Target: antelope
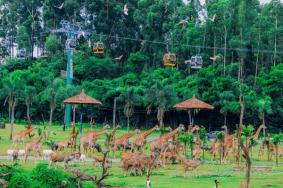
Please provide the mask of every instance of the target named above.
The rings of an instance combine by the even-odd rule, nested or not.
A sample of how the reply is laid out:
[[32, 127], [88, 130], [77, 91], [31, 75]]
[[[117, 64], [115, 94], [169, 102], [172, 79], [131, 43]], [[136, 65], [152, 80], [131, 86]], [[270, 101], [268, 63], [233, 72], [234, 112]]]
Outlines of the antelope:
[[196, 169], [196, 168], [203, 162], [199, 160], [188, 160], [184, 157], [186, 156], [180, 156], [178, 157], [182, 164], [184, 168], [185, 173], [187, 173], [187, 172], [189, 169], [190, 167], [192, 170], [192, 171]]
[[68, 163], [73, 160], [75, 159], [79, 159], [81, 155], [80, 153], [66, 154], [55, 153], [57, 152], [54, 152], [54, 151], [49, 154], [50, 159], [50, 163], [49, 166], [53, 166], [56, 162], [64, 162], [64, 167], [66, 168]]

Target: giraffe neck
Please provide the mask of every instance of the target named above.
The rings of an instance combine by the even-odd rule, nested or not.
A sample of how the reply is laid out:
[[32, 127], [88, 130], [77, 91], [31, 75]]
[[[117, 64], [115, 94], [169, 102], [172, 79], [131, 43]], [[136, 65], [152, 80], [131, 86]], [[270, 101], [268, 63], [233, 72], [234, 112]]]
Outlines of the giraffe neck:
[[258, 139], [260, 133], [263, 127], [261, 125], [257, 130], [255, 134], [253, 136], [254, 139]]
[[179, 127], [177, 128], [163, 137], [166, 139], [169, 139], [174, 136], [175, 136], [175, 133], [176, 135], [179, 130]]
[[145, 138], [152, 133], [155, 129], [155, 127], [152, 128], [146, 131], [142, 134], [142, 137], [146, 137]]

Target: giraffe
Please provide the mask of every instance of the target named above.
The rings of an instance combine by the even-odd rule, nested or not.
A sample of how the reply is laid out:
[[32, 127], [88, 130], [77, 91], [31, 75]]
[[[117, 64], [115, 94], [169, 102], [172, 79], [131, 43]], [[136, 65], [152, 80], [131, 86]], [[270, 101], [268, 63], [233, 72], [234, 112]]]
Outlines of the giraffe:
[[33, 131], [37, 128], [35, 127], [29, 127], [25, 130], [21, 131], [16, 135], [12, 138], [13, 143], [13, 147], [14, 145], [15, 147], [17, 142], [22, 142], [20, 143], [24, 144], [25, 138], [27, 136]]
[[76, 143], [78, 132], [76, 130], [75, 126], [75, 122], [72, 122], [72, 130], [69, 137], [69, 141], [71, 146], [71, 152], [73, 149], [76, 150]]
[[106, 147], [107, 145], [108, 150], [110, 150], [110, 146], [114, 144], [115, 140], [115, 136], [117, 129], [121, 128], [121, 127], [120, 125], [116, 125], [112, 130], [109, 135], [107, 135], [105, 142]]
[[81, 150], [83, 148], [86, 153], [87, 151], [87, 150], [92, 148], [93, 144], [94, 145], [97, 138], [99, 136], [105, 132], [110, 126], [107, 123], [104, 127], [97, 131], [89, 131], [86, 135], [81, 137], [80, 142], [80, 146]]
[[43, 138], [46, 138], [45, 132], [43, 132], [40, 136], [28, 144], [26, 145], [25, 150], [25, 154], [24, 159], [26, 163], [28, 156], [29, 152], [34, 151], [37, 153], [37, 158], [42, 155], [42, 142], [41, 142]]
[[131, 151], [133, 152], [136, 146], [138, 150], [138, 148], [140, 148], [142, 153], [144, 153], [144, 148], [146, 144], [146, 139], [149, 135], [153, 133], [153, 131], [158, 130], [159, 130], [159, 126], [157, 125], [154, 126], [154, 127], [142, 133], [136, 138], [134, 140], [132, 143], [131, 147]]
[[127, 150], [126, 149], [126, 147], [128, 143], [129, 138], [130, 138], [139, 133], [140, 132], [137, 128], [137, 130], [127, 133], [123, 135], [116, 139], [112, 147], [111, 146], [112, 153], [115, 158], [116, 155], [115, 154], [117, 149], [119, 149], [117, 148], [121, 146], [123, 147], [123, 151]]
[[224, 144], [223, 159], [224, 163], [226, 163], [228, 159], [229, 155], [229, 151], [231, 148], [232, 145], [233, 147], [233, 143], [235, 138], [235, 134], [231, 134], [230, 136], [228, 129], [226, 125], [222, 126], [222, 129], [223, 127], [225, 131]]
[[252, 135], [253, 139], [257, 140], [261, 131], [261, 130], [266, 128], [266, 126], [262, 124], [262, 126], [261, 124], [253, 135], [253, 137]]
[[185, 129], [183, 124], [180, 124], [176, 129], [166, 134], [161, 135], [158, 139], [152, 142], [150, 147], [151, 152], [153, 152], [157, 149], [161, 150], [161, 151], [168, 145], [168, 141], [170, 138], [174, 138], [177, 134], [180, 131]]

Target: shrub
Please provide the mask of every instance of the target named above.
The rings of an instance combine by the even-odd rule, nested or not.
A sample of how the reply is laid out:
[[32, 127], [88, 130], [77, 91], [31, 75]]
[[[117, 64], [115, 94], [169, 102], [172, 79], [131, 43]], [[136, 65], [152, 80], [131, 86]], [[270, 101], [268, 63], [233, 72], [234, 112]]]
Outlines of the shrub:
[[76, 187], [75, 184], [75, 179], [70, 175], [61, 170], [54, 168], [49, 168], [47, 164], [38, 164], [37, 167], [32, 170], [32, 179], [36, 180], [37, 181], [41, 184], [41, 187], [50, 187], [57, 188], [66, 187], [71, 188]]
[[9, 188], [38, 188], [39, 186], [37, 182], [32, 180], [29, 173], [24, 171], [20, 172], [18, 172], [14, 173], [9, 182]]

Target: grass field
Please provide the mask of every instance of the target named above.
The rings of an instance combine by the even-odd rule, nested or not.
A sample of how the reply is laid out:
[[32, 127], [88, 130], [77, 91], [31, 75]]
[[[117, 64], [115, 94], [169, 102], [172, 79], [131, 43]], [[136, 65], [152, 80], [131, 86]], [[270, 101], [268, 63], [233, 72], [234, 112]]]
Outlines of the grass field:
[[[210, 162], [210, 156], [206, 154], [207, 161], [198, 168], [195, 172], [190, 172], [185, 176], [181, 165], [177, 164], [173, 165], [168, 165], [164, 168], [154, 170], [151, 179], [152, 187], [165, 188], [181, 188], [185, 187], [190, 188], [210, 188], [214, 187], [214, 180], [217, 179], [220, 183], [220, 188], [238, 188], [241, 181], [244, 181], [245, 172], [237, 172], [233, 171], [233, 166], [231, 162], [226, 165], [221, 165], [216, 162]], [[253, 163], [254, 166], [272, 166], [272, 171], [267, 172], [259, 171], [253, 171], [251, 177], [251, 187], [254, 188], [264, 187], [283, 188], [283, 167], [282, 158], [277, 168], [274, 161], [261, 161], [257, 160], [257, 148], [255, 148], [253, 154], [254, 158]], [[146, 176], [128, 176], [121, 168], [119, 163], [114, 163], [112, 168], [110, 170], [110, 175], [106, 180], [107, 183], [114, 186], [127, 187], [145, 187]], [[1, 138], [0, 145], [0, 155], [6, 155], [6, 150], [12, 148], [11, 143], [8, 138], [8, 128], [4, 129], [0, 129], [0, 134]], [[99, 173], [101, 170], [100, 166], [94, 168], [91, 162], [87, 162], [84, 164], [75, 162], [74, 167], [80, 169], [90, 175]], [[59, 126], [54, 126], [53, 131], [57, 134], [51, 136], [51, 140], [57, 141], [66, 139], [70, 131], [63, 132]], [[25, 165], [22, 161], [21, 164], [25, 169], [29, 170], [36, 165], [39, 161], [28, 161]], [[25, 128], [21, 125], [15, 125], [15, 134], [21, 130]], [[94, 187], [91, 183], [86, 182], [84, 187]], [[5, 161], [1, 160], [0, 163], [12, 164], [12, 161]], [[101, 145], [104, 139], [104, 135], [98, 141]], [[119, 135], [125, 132], [124, 130], [120, 130], [116, 133]], [[61, 168], [63, 164], [57, 164], [56, 168]], [[159, 132], [156, 132], [152, 135], [159, 136]], [[85, 132], [88, 129], [84, 129]], [[49, 146], [43, 146], [47, 148]], [[88, 157], [91, 157], [90, 153]]]

